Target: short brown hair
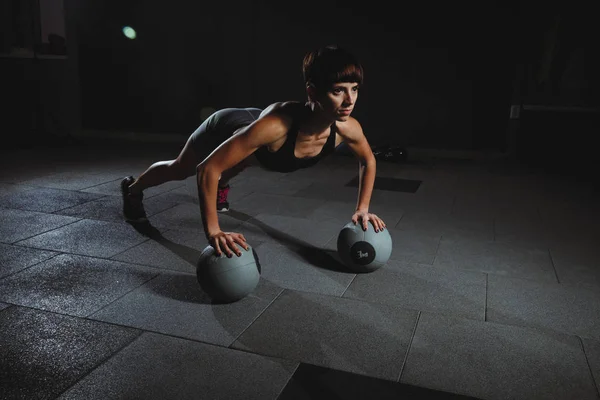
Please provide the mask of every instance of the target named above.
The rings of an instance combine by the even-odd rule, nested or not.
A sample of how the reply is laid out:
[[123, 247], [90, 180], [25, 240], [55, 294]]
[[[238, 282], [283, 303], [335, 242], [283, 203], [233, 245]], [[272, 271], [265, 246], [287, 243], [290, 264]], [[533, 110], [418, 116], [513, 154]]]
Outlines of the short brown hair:
[[329, 45], [307, 53], [304, 58], [303, 63], [303, 73], [305, 84], [314, 86], [320, 90], [326, 89], [335, 83], [342, 82], [352, 82], [363, 83], [363, 68], [357, 58], [346, 50], [334, 45]]

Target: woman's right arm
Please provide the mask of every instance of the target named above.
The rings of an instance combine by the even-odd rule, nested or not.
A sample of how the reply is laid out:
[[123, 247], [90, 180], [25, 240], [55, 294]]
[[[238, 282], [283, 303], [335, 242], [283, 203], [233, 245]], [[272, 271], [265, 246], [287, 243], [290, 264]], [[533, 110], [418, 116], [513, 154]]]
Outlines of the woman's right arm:
[[217, 256], [223, 252], [229, 257], [233, 254], [242, 255], [236, 243], [247, 249], [247, 245], [243, 235], [232, 232], [222, 232], [219, 226], [216, 207], [218, 183], [220, 177], [223, 172], [235, 166], [253, 153], [260, 147], [274, 142], [286, 134], [289, 121], [279, 115], [272, 114], [264, 116], [225, 141], [197, 166], [197, 179], [200, 208], [205, 235], [210, 243], [215, 249]]

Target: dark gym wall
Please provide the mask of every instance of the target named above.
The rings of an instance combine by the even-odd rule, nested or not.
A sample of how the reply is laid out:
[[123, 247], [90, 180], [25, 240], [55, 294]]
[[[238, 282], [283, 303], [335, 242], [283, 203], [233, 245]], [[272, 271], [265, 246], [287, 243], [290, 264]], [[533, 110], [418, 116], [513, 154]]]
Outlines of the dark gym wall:
[[591, 3], [585, 4], [577, 2], [537, 4], [525, 2], [520, 12], [518, 31], [519, 46], [515, 64], [516, 76], [514, 82], [513, 103], [523, 105], [519, 118], [511, 121], [510, 126], [513, 132], [517, 158], [526, 164], [552, 172], [574, 174], [578, 177], [589, 176], [597, 180], [597, 171], [600, 162], [595, 151], [594, 141], [600, 129], [600, 53], [596, 38], [600, 37], [600, 27]]
[[[312, 0], [294, 3], [269, 0], [222, 2], [152, 2], [115, 1], [79, 3], [76, 15], [81, 83], [83, 128], [188, 134], [201, 122], [200, 113], [202, 107], [265, 106], [277, 100], [305, 100], [300, 61], [307, 50], [332, 42], [349, 48], [361, 58], [366, 70], [366, 81], [355, 112], [372, 143], [399, 143], [413, 146], [452, 149], [501, 148], [504, 144], [512, 75], [510, 42], [510, 8], [485, 5], [440, 5], [421, 2], [415, 5], [401, 5], [396, 12], [382, 2], [340, 2]], [[120, 31], [125, 24], [134, 27], [139, 35], [135, 40], [126, 39]]]
[[[366, 69], [366, 80], [355, 112], [372, 144], [389, 143], [440, 149], [501, 149], [505, 148], [510, 103], [598, 106], [600, 50], [593, 40], [599, 33], [591, 11], [536, 5], [532, 2], [512, 1], [493, 6], [490, 2], [426, 2], [404, 3], [395, 11], [381, 1], [343, 2], [310, 0], [294, 3], [271, 0], [216, 2], [171, 1], [166, 7], [165, 2], [130, 0], [96, 2], [65, 0], [68, 57], [36, 60], [1, 56], [2, 142], [31, 136], [28, 129], [43, 122], [43, 128], [59, 134], [83, 129], [148, 132], [186, 137], [202, 120], [201, 110], [235, 106], [264, 106], [279, 100], [305, 100], [300, 61], [307, 50], [332, 42], [350, 48], [361, 58]], [[581, 149], [592, 149], [593, 128], [579, 128], [582, 116], [544, 113], [525, 113], [515, 135], [523, 157], [554, 154], [572, 146], [581, 159]], [[2, 53], [9, 51], [12, 16], [17, 5], [33, 4], [36, 0], [2, 1]], [[137, 40], [126, 39], [120, 29], [127, 24], [137, 29]], [[539, 120], [551, 121], [558, 138], [549, 147], [548, 124], [540, 125]], [[560, 24], [555, 24], [556, 15], [561, 16]]]
[[[75, 57], [66, 57], [67, 50], [62, 40], [66, 36], [72, 38], [76, 37], [65, 22], [66, 16], [60, 0], [1, 0], [0, 5], [0, 101], [2, 105], [0, 109], [0, 149], [10, 149], [15, 145], [38, 143], [43, 144], [41, 139], [54, 135], [61, 136], [77, 131], [81, 125], [80, 113], [78, 68]], [[69, 56], [75, 48], [70, 47], [75, 41], [69, 41]], [[41, 17], [40, 9], [45, 13]], [[44, 24], [39, 23], [44, 17]], [[59, 41], [51, 40], [51, 36]]]

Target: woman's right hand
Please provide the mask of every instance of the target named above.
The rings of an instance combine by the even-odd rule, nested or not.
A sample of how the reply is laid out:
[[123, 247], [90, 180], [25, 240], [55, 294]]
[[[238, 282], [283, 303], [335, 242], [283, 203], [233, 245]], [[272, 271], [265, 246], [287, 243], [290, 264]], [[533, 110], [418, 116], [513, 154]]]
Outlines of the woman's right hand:
[[213, 234], [209, 235], [208, 239], [210, 244], [215, 250], [217, 256], [221, 256], [224, 252], [227, 257], [231, 258], [235, 252], [238, 257], [242, 254], [237, 244], [246, 250], [249, 250], [245, 237], [241, 234], [233, 232], [224, 232], [220, 231]]

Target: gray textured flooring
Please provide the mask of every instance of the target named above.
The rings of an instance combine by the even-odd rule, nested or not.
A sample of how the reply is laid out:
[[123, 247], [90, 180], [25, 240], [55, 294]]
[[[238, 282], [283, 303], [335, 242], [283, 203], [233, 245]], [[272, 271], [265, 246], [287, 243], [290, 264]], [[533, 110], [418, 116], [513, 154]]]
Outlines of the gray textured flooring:
[[[262, 273], [259, 285], [252, 294], [234, 304], [213, 304], [196, 281], [195, 262], [207, 243], [202, 231], [194, 178], [149, 188], [144, 199], [155, 234], [140, 231], [122, 220], [119, 182], [126, 175], [137, 175], [155, 161], [173, 158], [180, 148], [171, 145], [124, 148], [105, 144], [18, 150], [3, 154], [0, 176], [0, 399], [253, 399], [304, 398], [297, 393], [300, 383], [322, 372], [304, 366], [355, 374], [348, 382], [370, 378], [367, 397], [359, 397], [359, 389], [343, 398], [394, 398], [389, 385], [436, 390], [413, 398], [435, 398], [434, 393], [489, 399], [600, 399], [600, 206], [598, 188], [584, 180], [536, 171], [504, 162], [465, 162], [425, 159], [399, 165], [379, 162], [378, 173], [388, 190], [394, 179], [422, 181], [417, 191], [374, 190], [370, 210], [386, 220], [394, 247], [388, 264], [373, 272], [359, 275], [339, 267], [335, 253], [337, 233], [350, 220], [358, 190], [347, 183], [357, 176], [357, 163], [351, 158], [337, 154], [311, 169], [286, 174], [270, 173], [253, 166], [231, 182], [231, 212], [220, 215], [221, 228], [243, 233], [261, 258]], [[328, 398], [322, 382], [316, 391]]]

